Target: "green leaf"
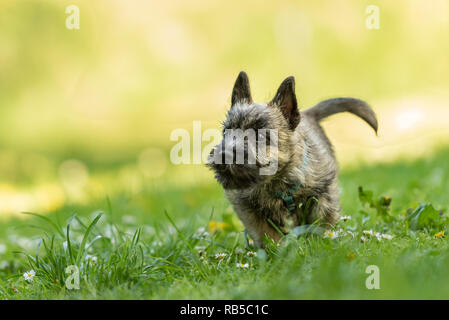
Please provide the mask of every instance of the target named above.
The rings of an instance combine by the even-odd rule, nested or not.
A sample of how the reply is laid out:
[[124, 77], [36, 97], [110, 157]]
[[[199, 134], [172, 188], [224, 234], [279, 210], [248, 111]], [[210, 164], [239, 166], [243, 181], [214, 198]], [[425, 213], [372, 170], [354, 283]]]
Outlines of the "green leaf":
[[367, 204], [371, 206], [373, 202], [373, 192], [369, 190], [363, 190], [362, 186], [359, 186], [358, 190], [359, 198], [361, 202], [363, 205]]
[[428, 228], [437, 228], [442, 226], [448, 222], [446, 216], [440, 215], [440, 211], [435, 209], [432, 204], [428, 203], [421, 203], [412, 212], [408, 211], [408, 214], [406, 218], [410, 225], [410, 228], [414, 230]]
[[369, 190], [365, 190], [359, 185], [359, 198], [363, 206], [367, 205], [371, 208], [377, 209], [376, 210], [377, 215], [381, 217], [385, 221], [389, 222], [393, 220], [393, 218], [390, 214], [390, 207], [392, 199], [388, 196], [382, 196], [375, 200], [374, 201], [374, 196], [373, 192]]

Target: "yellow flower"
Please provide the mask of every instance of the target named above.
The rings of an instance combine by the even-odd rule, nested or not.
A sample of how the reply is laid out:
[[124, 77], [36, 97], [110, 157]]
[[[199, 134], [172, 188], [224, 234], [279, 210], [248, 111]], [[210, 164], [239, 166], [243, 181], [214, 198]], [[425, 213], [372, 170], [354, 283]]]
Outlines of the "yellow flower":
[[434, 235], [436, 238], [440, 238], [444, 237], [445, 233], [444, 235], [445, 232], [443, 231], [441, 231], [439, 232]]
[[210, 221], [209, 224], [209, 231], [210, 233], [214, 233], [217, 230], [229, 230], [231, 229], [231, 225], [227, 223], [223, 222], [214, 221]]
[[350, 262], [355, 258], [355, 254], [351, 251], [350, 250], [348, 257], [348, 261]]

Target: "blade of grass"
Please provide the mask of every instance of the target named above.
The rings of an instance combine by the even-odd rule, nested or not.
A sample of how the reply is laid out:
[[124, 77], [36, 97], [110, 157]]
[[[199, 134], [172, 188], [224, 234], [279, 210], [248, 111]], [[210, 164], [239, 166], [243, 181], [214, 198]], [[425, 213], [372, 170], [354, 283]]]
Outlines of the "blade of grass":
[[276, 225], [270, 218], [267, 218], [267, 220], [272, 226], [281, 236], [282, 238], [284, 235], [284, 234]]
[[79, 250], [76, 259], [76, 264], [78, 264], [84, 252], [86, 243], [89, 235], [92, 229], [97, 223], [101, 217], [103, 213], [99, 213], [88, 227], [85, 233]]
[[73, 255], [71, 245], [70, 237], [69, 232], [70, 234], [70, 223], [67, 224], [66, 238], [67, 244], [69, 255], [70, 260], [73, 265]]
[[49, 218], [39, 214], [30, 212], [22, 212], [22, 214], [31, 215], [39, 218], [50, 224], [58, 233], [60, 235], [64, 238], [65, 238], [65, 236], [60, 227], [50, 219]]

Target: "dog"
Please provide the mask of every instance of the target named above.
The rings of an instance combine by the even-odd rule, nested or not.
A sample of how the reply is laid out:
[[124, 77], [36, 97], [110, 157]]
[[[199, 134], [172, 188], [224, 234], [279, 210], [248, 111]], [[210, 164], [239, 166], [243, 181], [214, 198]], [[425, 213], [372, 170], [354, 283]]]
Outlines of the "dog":
[[[223, 126], [223, 140], [211, 152], [206, 165], [214, 171], [216, 180], [221, 184], [228, 199], [257, 247], [263, 248], [265, 236], [278, 241], [295, 226], [306, 224], [315, 224], [329, 230], [338, 221], [340, 212], [338, 182], [338, 166], [331, 143], [320, 125], [321, 120], [336, 113], [349, 112], [361, 118], [372, 127], [377, 135], [378, 125], [376, 115], [366, 102], [358, 99], [345, 97], [325, 100], [304, 111], [299, 112], [295, 89], [295, 81], [293, 76], [286, 78], [281, 84], [274, 97], [270, 102], [263, 104], [253, 102], [247, 73], [241, 71], [236, 79], [231, 98], [231, 107], [227, 113]], [[256, 131], [261, 133], [249, 134], [240, 139], [228, 132], [237, 131], [243, 132]], [[271, 173], [262, 173], [273, 164]], [[265, 153], [260, 151], [261, 144], [265, 144]], [[238, 163], [239, 151], [244, 153]]]

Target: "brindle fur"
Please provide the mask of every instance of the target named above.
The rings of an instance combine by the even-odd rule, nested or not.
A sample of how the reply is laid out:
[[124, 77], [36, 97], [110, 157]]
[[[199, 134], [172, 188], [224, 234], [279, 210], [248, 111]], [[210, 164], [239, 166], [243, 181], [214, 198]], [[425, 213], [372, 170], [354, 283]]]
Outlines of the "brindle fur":
[[[294, 88], [294, 78], [290, 77], [284, 80], [272, 101], [265, 104], [257, 104], [252, 101], [247, 73], [241, 72], [235, 83], [232, 96], [232, 106], [223, 125], [224, 129], [273, 128], [278, 129], [278, 170], [274, 175], [260, 176], [255, 168], [242, 165], [233, 165], [207, 163], [215, 172], [215, 177], [223, 186], [226, 195], [257, 246], [263, 248], [263, 239], [265, 235], [278, 242], [282, 235], [270, 224], [269, 219], [282, 231], [304, 223], [317, 223], [326, 228], [333, 226], [338, 221], [340, 209], [338, 183], [338, 167], [331, 143], [319, 123], [321, 119], [338, 112], [350, 112], [362, 118], [377, 132], [377, 122], [375, 114], [365, 102], [352, 98], [339, 98], [322, 101], [314, 107], [299, 113]], [[291, 213], [280, 198], [273, 196], [279, 191], [285, 191], [299, 182], [302, 186], [292, 195], [296, 204], [304, 204]], [[304, 164], [305, 149], [307, 152], [307, 163]]]

